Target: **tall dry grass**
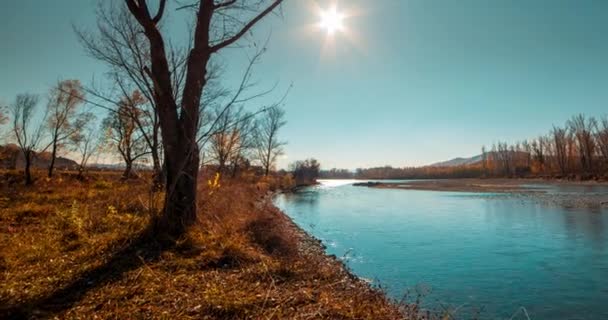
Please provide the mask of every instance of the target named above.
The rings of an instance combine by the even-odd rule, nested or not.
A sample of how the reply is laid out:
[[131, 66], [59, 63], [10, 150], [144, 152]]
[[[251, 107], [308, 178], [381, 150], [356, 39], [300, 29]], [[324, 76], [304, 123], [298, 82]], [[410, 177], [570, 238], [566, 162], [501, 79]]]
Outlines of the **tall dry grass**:
[[296, 319], [397, 319], [402, 317], [396, 305], [387, 300], [384, 295], [351, 275], [340, 262], [325, 255], [318, 243], [301, 232], [288, 218], [272, 205], [268, 194], [290, 182], [286, 177], [261, 178], [250, 176], [236, 180], [222, 179], [215, 183], [213, 174], [203, 178], [200, 184], [199, 222], [173, 246], [159, 245], [147, 232], [162, 203], [163, 194], [153, 192], [148, 178], [122, 182], [118, 174], [97, 174], [82, 182], [68, 174], [52, 180], [39, 179], [31, 189], [21, 186], [18, 175], [6, 172], [2, 174], [0, 205], [0, 317], [49, 318], [99, 318]]

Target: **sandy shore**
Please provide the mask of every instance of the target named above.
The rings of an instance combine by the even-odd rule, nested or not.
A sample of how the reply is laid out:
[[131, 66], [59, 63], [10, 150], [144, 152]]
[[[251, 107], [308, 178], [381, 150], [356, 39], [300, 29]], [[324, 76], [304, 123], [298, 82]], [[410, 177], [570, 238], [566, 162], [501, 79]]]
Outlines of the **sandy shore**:
[[[555, 180], [527, 179], [444, 179], [442, 180], [420, 180], [403, 183], [383, 182], [360, 183], [354, 185], [376, 188], [437, 191], [462, 192], [495, 193], [507, 196], [525, 198], [549, 204], [572, 208], [608, 208], [608, 183], [604, 182], [586, 181], [579, 182]], [[549, 192], [550, 187], [576, 187], [581, 192]], [[606, 187], [604, 191], [598, 192], [597, 187]], [[540, 186], [540, 188], [530, 186]]]

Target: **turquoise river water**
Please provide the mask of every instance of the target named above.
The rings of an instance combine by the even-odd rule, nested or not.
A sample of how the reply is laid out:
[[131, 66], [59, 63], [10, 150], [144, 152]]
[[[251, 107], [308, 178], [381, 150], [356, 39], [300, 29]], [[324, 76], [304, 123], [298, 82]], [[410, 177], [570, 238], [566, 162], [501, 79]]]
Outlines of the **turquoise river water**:
[[[352, 181], [337, 181], [333, 180], [290, 194], [276, 196], [275, 203], [301, 227], [324, 242], [329, 253], [341, 258], [359, 276], [383, 287], [393, 299], [401, 299], [407, 291], [411, 300], [419, 294], [423, 295], [423, 306], [434, 310], [448, 308], [461, 319], [476, 315], [482, 319], [526, 319], [523, 309], [534, 319], [608, 319], [608, 211], [592, 211], [585, 209], [569, 209], [539, 203], [529, 199], [496, 194], [379, 189], [351, 186]], [[608, 188], [595, 189], [550, 187], [557, 197], [561, 193], [608, 192]]]

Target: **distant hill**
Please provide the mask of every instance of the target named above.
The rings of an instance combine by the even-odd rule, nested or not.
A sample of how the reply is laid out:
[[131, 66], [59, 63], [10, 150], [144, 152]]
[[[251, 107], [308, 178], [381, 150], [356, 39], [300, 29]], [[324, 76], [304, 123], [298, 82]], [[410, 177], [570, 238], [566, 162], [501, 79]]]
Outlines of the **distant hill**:
[[445, 161], [431, 164], [430, 167], [450, 167], [475, 164], [479, 162], [483, 159], [481, 154], [468, 158], [464, 158], [460, 157]]
[[[14, 144], [9, 144], [5, 145], [0, 145], [0, 168], [5, 169], [14, 169], [23, 168], [25, 163], [25, 159], [18, 146]], [[32, 167], [35, 168], [48, 168], [50, 162], [51, 154], [47, 151], [42, 153], [36, 153], [33, 158]], [[70, 159], [62, 157], [56, 157], [55, 166], [57, 169], [74, 170], [78, 169], [78, 164], [74, 161]]]

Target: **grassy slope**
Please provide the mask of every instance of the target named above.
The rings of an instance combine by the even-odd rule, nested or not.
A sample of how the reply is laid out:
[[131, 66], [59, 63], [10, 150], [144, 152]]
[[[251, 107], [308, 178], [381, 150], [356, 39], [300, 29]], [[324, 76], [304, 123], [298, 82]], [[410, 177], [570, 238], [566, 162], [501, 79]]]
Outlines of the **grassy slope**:
[[266, 198], [267, 183], [222, 182], [219, 188], [209, 188], [206, 182], [201, 183], [200, 222], [182, 241], [170, 248], [162, 248], [146, 235], [146, 226], [161, 205], [162, 195], [150, 193], [149, 188], [142, 180], [121, 184], [114, 175], [98, 175], [87, 182], [80, 182], [65, 176], [52, 180], [41, 180], [31, 189], [22, 188], [12, 173], [4, 173], [0, 187], [0, 317], [116, 318], [120, 319], [141, 318], [266, 319], [401, 319], [397, 306], [388, 301], [385, 297], [348, 273], [340, 263], [325, 255], [319, 245], [300, 230]]

